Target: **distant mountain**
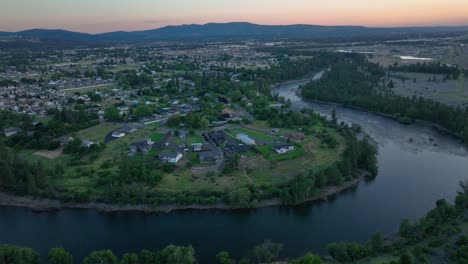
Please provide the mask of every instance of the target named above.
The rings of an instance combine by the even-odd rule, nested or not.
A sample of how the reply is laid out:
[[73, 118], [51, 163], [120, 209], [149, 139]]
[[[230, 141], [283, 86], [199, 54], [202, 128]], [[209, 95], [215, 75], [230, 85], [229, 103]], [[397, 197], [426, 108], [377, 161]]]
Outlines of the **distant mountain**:
[[0, 38], [14, 37], [17, 38], [35, 38], [58, 41], [95, 43], [104, 42], [132, 42], [166, 40], [189, 40], [224, 39], [256, 38], [263, 39], [285, 39], [289, 38], [302, 39], [313, 39], [381, 36], [411, 34], [419, 33], [423, 34], [432, 33], [455, 32], [468, 32], [468, 27], [411, 27], [389, 28], [374, 28], [359, 26], [329, 26], [307, 25], [262, 25], [240, 22], [234, 22], [232, 23], [211, 23], [202, 25], [190, 24], [192, 25], [169, 26], [151, 30], [126, 32], [122, 31], [113, 32], [98, 34], [91, 34], [67, 31], [58, 29], [54, 30], [34, 29], [17, 32], [0, 32]]

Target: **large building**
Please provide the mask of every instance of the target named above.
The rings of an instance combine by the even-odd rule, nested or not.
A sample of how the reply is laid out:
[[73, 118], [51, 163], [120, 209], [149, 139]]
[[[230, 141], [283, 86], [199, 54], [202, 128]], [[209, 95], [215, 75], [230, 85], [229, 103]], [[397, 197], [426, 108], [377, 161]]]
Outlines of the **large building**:
[[256, 144], [255, 140], [251, 138], [247, 135], [242, 133], [239, 134], [238, 135], [237, 133], [236, 138], [239, 140], [243, 143], [247, 145], [256, 145]]

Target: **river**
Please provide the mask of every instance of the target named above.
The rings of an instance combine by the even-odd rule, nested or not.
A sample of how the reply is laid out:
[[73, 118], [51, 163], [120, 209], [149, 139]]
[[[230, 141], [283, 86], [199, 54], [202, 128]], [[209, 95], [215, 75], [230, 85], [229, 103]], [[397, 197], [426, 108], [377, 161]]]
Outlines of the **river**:
[[[166, 214], [149, 215], [133, 212], [105, 214], [92, 210], [64, 210], [59, 212], [38, 214], [24, 208], [0, 207], [0, 242], [32, 247], [45, 256], [49, 248], [57, 246], [65, 247], [79, 260], [93, 250], [110, 249], [119, 254], [130, 251], [139, 251], [144, 248], [159, 249], [170, 244], [194, 246], [200, 263], [213, 263], [215, 254], [223, 250], [230, 251], [235, 258], [242, 256], [253, 246], [266, 239], [285, 244], [283, 256], [295, 257], [310, 251], [326, 254], [326, 244], [334, 241], [349, 240], [363, 242], [376, 232], [391, 234], [397, 231], [402, 218], [417, 219], [433, 208], [436, 200], [443, 198], [453, 201], [460, 180], [467, 179], [468, 164], [467, 151], [458, 140], [426, 126], [416, 125], [404, 126], [394, 121], [369, 113], [337, 107], [337, 116], [341, 121], [358, 123], [379, 144], [379, 174], [375, 180], [362, 184], [357, 188], [338, 195], [327, 202], [316, 202], [290, 208], [274, 207], [251, 210], [225, 211], [179, 211]], [[304, 102], [295, 94], [301, 82], [282, 84], [275, 89], [280, 95], [290, 99], [294, 108], [309, 107], [325, 115], [331, 114], [332, 106]]]

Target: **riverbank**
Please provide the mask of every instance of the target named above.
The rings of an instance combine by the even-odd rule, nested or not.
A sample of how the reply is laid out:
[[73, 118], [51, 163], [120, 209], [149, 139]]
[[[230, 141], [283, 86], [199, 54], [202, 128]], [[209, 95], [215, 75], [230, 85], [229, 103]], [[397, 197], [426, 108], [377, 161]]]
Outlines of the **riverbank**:
[[[279, 198], [270, 199], [261, 201], [249, 208], [242, 208], [234, 207], [222, 202], [211, 205], [202, 205], [198, 204], [186, 205], [177, 205], [173, 204], [163, 205], [147, 205], [143, 204], [139, 205], [117, 205], [102, 203], [94, 203], [96, 202], [86, 203], [62, 202], [58, 200], [41, 198], [37, 198], [30, 196], [20, 196], [4, 192], [0, 192], [0, 206], [11, 207], [18, 207], [31, 209], [35, 212], [54, 212], [66, 209], [93, 209], [102, 212], [110, 213], [113, 212], [128, 212], [132, 211], [148, 213], [167, 213], [180, 210], [229, 210], [252, 209], [283, 205]], [[330, 197], [344, 191], [358, 186], [363, 181], [371, 175], [367, 172], [361, 170], [358, 177], [339, 186], [332, 186], [322, 189], [314, 196], [300, 203], [305, 203], [320, 200], [325, 200]]]
[[[390, 115], [379, 112], [371, 111], [364, 108], [332, 102], [316, 100], [304, 98], [302, 95], [301, 86], [299, 86], [296, 91], [296, 94], [302, 101], [306, 102], [319, 104], [337, 107], [341, 107], [372, 114], [382, 117], [397, 121]], [[462, 136], [456, 133], [455, 133], [444, 127], [435, 123], [429, 121], [417, 119], [413, 119], [413, 124], [416, 124], [430, 127], [437, 130], [439, 132], [444, 133], [453, 137], [459, 140], [462, 140]]]

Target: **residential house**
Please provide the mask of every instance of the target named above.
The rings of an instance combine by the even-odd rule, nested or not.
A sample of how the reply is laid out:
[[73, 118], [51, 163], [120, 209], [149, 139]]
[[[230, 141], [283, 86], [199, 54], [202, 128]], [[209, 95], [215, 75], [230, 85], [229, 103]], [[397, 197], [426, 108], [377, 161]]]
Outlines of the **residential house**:
[[95, 144], [95, 142], [88, 140], [84, 140], [86, 141], [83, 141], [81, 145], [87, 148], [88, 148]]
[[294, 133], [286, 135], [285, 137], [290, 140], [295, 141], [297, 142], [302, 141], [306, 139], [306, 137], [304, 133], [300, 133], [301, 132], [297, 133]]
[[151, 150], [154, 143], [151, 139], [150, 140], [149, 138], [142, 141], [133, 143], [131, 144], [130, 149], [129, 155], [133, 155], [137, 153], [147, 153]]
[[194, 152], [198, 152], [202, 151], [202, 149], [203, 143], [193, 143], [195, 144], [191, 144], [191, 146]]
[[179, 133], [179, 138], [184, 139], [186, 138], [188, 134], [186, 130], [180, 130]]
[[274, 144], [272, 149], [278, 154], [284, 154], [295, 150], [295, 149], [294, 145], [285, 143], [277, 143], [275, 144]]
[[246, 153], [252, 151], [252, 147], [249, 145], [241, 144], [235, 145], [227, 144], [225, 148], [227, 152], [234, 154]]
[[182, 153], [178, 152], [170, 151], [164, 151], [158, 155], [159, 159], [162, 161], [170, 163], [177, 164], [183, 156]]
[[122, 127], [118, 130], [121, 131], [122, 133], [129, 134], [133, 133], [139, 130], [135, 127], [128, 125]]
[[127, 115], [129, 114], [130, 108], [127, 106], [121, 106], [117, 107], [119, 111], [120, 116]]
[[70, 136], [67, 135], [63, 136], [62, 136], [55, 141], [59, 141], [61, 146], [63, 146], [67, 145], [74, 140], [74, 138]]
[[211, 163], [218, 163], [222, 161], [224, 157], [223, 151], [219, 148], [214, 146], [212, 148], [206, 151], [203, 151], [199, 153], [199, 157], [200, 161], [202, 164]]
[[20, 128], [16, 127], [8, 127], [10, 128], [5, 128], [4, 131], [3, 130], [5, 136], [8, 137], [12, 136], [22, 131]]
[[202, 134], [206, 141], [211, 142], [212, 142], [218, 146], [225, 143], [226, 141], [226, 136], [224, 132], [222, 131], [213, 131], [206, 133]]
[[120, 130], [116, 130], [112, 132], [111, 136], [114, 138], [121, 138], [126, 136], [126, 134]]

